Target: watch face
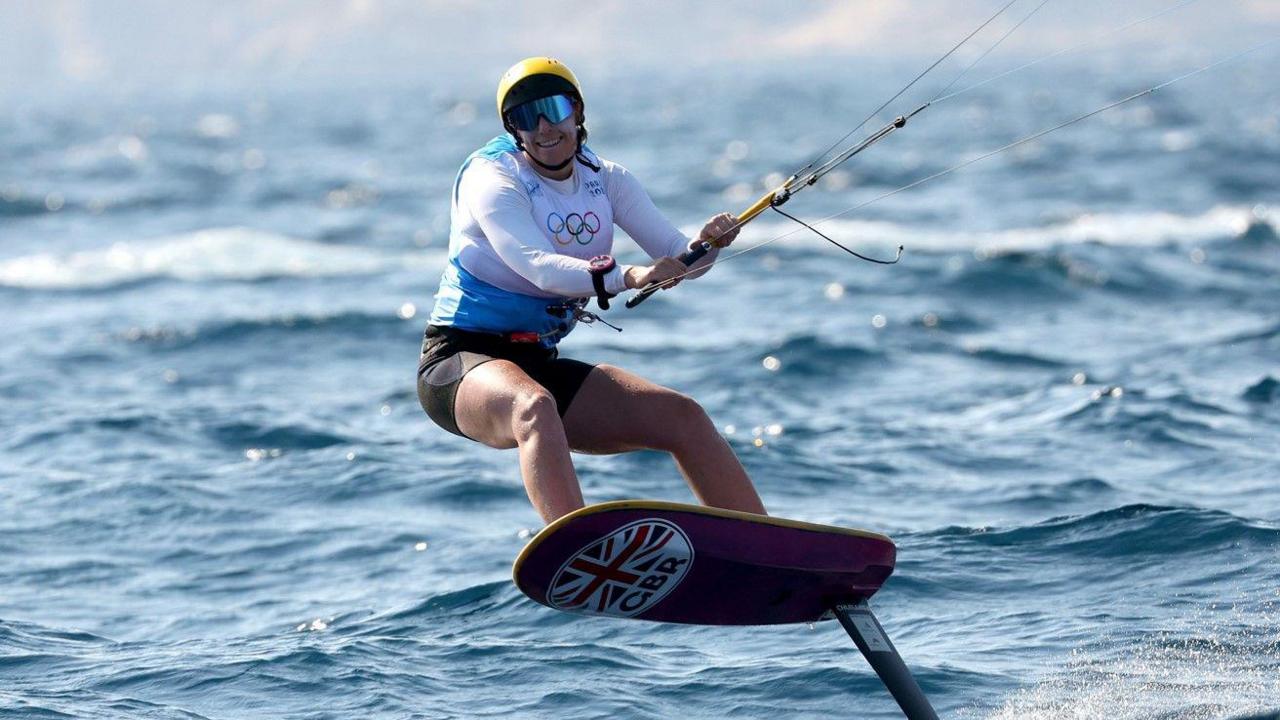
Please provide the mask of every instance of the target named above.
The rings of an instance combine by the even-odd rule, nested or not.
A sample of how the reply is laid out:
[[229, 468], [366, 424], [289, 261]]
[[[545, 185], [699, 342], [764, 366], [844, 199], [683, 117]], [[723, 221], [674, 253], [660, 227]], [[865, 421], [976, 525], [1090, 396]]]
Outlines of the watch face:
[[596, 256], [590, 260], [590, 267], [593, 272], [606, 272], [610, 271], [614, 268], [615, 264], [614, 258], [610, 256]]

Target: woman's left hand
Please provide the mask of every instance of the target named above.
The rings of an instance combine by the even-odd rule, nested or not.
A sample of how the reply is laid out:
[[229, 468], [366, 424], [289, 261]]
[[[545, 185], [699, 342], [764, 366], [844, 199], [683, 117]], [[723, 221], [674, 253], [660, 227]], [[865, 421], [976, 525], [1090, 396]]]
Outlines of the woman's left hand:
[[722, 213], [711, 218], [700, 232], [699, 241], [704, 242], [709, 242], [716, 247], [728, 247], [736, 238], [741, 228], [737, 224], [737, 218], [730, 213]]

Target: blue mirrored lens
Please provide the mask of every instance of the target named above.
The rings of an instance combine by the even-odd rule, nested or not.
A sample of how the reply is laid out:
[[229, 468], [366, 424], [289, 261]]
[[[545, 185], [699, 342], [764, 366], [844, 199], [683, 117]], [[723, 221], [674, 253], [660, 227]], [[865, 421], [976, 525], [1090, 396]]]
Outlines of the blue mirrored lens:
[[520, 105], [509, 111], [509, 117], [518, 129], [526, 132], [536, 130], [540, 117], [546, 117], [549, 123], [554, 124], [560, 123], [573, 114], [573, 104], [571, 98], [566, 95], [556, 95], [531, 101]]

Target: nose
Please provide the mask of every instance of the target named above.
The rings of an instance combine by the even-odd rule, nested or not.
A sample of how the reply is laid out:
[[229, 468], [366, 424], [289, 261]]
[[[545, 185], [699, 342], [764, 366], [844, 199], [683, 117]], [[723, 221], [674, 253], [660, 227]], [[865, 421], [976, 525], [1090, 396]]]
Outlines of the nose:
[[546, 115], [540, 115], [538, 117], [538, 124], [536, 130], [539, 132], [545, 132], [555, 126], [549, 120]]

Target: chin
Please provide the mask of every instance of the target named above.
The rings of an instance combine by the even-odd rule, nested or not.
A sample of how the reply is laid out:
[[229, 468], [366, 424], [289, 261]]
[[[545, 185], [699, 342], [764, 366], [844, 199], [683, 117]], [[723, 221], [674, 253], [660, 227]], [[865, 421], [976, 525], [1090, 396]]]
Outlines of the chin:
[[549, 165], [559, 164], [571, 159], [573, 155], [573, 151], [559, 151], [550, 154], [538, 153], [535, 156], [539, 161]]

